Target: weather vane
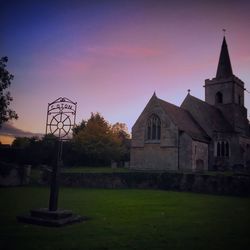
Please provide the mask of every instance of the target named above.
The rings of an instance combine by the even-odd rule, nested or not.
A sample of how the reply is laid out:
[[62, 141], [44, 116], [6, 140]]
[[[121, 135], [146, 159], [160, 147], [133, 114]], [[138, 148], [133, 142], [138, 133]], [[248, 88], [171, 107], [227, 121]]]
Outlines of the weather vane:
[[225, 28], [222, 29], [224, 35], [225, 37], [226, 29]]

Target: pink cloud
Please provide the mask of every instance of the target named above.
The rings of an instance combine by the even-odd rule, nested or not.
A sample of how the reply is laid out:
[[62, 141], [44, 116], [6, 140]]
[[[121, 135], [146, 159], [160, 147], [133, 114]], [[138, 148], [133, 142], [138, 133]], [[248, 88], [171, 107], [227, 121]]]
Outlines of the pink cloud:
[[121, 57], [138, 58], [151, 57], [158, 56], [160, 53], [160, 51], [156, 49], [150, 48], [136, 47], [120, 46], [108, 47], [95, 46], [87, 48], [88, 53], [89, 52], [98, 55], [114, 57]]
[[87, 71], [92, 67], [93, 63], [92, 61], [88, 60], [87, 61], [74, 59], [72, 58], [73, 59], [61, 58], [63, 59], [59, 59], [58, 62], [60, 68], [66, 69], [70, 72], [73, 73], [80, 72], [82, 73]]

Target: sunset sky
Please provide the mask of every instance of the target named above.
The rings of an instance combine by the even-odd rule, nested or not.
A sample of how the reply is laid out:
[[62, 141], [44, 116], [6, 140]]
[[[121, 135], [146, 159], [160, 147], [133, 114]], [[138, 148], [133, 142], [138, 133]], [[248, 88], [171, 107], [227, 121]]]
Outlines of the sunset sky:
[[[9, 56], [8, 69], [15, 77], [10, 90], [14, 100], [10, 106], [19, 114], [19, 119], [7, 126], [11, 132], [6, 133], [7, 128], [0, 129], [0, 134], [22, 135], [23, 130], [30, 133], [44, 133], [45, 129], [47, 105], [59, 97], [66, 97], [78, 103], [77, 116], [77, 124], [83, 119], [88, 119], [91, 112], [100, 112], [109, 123], [122, 122], [127, 123], [129, 131], [155, 90], [158, 97], [179, 106], [187, 93], [187, 89], [191, 89], [191, 94], [204, 100], [204, 79], [215, 77], [223, 35], [222, 28], [226, 29], [226, 36], [234, 74], [244, 81], [246, 89], [250, 90], [250, 1], [236, 0], [198, 1], [118, 0], [91, 0], [51, 1], [0, 0], [1, 7], [0, 56]], [[250, 111], [250, 94], [245, 91], [245, 106]]]

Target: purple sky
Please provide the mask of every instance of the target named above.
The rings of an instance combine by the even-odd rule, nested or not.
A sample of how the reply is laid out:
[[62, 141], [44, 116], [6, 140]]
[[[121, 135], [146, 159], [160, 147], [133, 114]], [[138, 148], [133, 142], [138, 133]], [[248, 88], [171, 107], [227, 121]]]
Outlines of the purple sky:
[[[1, 11], [2, 27], [0, 33], [0, 55], [9, 57], [8, 70], [16, 76], [10, 89], [14, 100], [10, 106], [20, 115], [18, 121], [14, 121], [12, 125], [21, 130], [44, 134], [45, 128], [47, 104], [62, 96], [78, 102], [77, 123], [90, 117], [90, 112], [100, 112], [110, 123], [125, 122], [130, 130], [132, 126], [155, 90], [158, 97], [179, 106], [187, 93], [187, 89], [191, 89], [191, 94], [204, 100], [204, 79], [215, 77], [223, 35], [222, 28], [227, 29], [226, 36], [234, 74], [245, 82], [245, 87], [250, 91], [250, 34], [249, 30], [250, 18], [250, 1], [162, 1], [153, 0], [95, 1], [74, 0], [70, 1], [17, 1], [7, 0], [1, 2]], [[245, 93], [245, 106], [250, 110], [250, 95]]]

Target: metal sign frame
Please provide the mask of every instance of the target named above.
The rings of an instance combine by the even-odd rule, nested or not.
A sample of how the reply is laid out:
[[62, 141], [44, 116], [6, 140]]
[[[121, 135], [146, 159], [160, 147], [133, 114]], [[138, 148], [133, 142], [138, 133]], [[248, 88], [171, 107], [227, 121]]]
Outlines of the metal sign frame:
[[60, 140], [68, 140], [69, 138], [69, 134], [72, 129], [75, 125], [77, 102], [74, 102], [69, 99], [65, 97], [59, 97], [59, 98], [52, 102], [53, 103], [48, 103], [47, 113], [46, 128], [46, 135], [51, 134], [55, 136]]

